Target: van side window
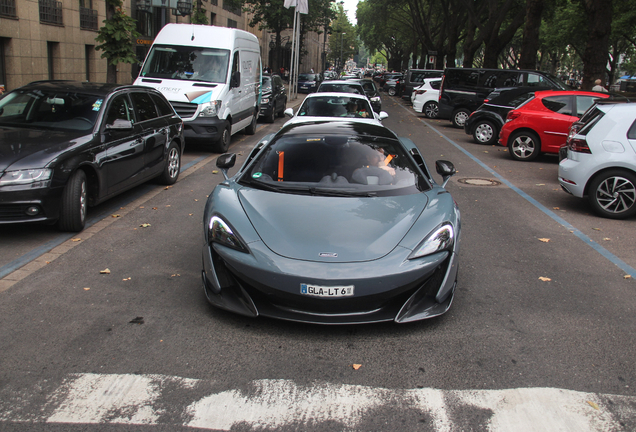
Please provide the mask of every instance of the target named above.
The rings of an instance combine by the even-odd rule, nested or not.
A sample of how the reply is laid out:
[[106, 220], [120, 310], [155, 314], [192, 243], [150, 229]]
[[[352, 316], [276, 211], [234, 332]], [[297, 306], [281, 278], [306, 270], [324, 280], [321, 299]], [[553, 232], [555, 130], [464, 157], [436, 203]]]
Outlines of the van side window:
[[549, 86], [551, 87], [545, 78], [541, 75], [533, 73], [528, 73], [527, 78], [526, 85], [529, 86]]
[[547, 97], [542, 99], [543, 105], [550, 110], [558, 113], [571, 116], [573, 115], [572, 102], [572, 96], [554, 96], [552, 97]]
[[232, 75], [236, 72], [240, 71], [239, 53], [238, 51], [234, 53], [232, 65]]

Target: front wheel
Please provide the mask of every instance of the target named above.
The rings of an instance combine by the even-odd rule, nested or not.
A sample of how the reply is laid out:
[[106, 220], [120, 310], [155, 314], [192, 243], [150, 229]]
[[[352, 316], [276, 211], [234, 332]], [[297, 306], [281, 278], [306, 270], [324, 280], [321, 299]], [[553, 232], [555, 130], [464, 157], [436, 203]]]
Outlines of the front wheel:
[[390, 87], [387, 91], [388, 95], [391, 96], [395, 96], [396, 94], [396, 88], [394, 87]]
[[614, 219], [622, 219], [627, 218], [636, 214], [636, 175], [627, 171], [618, 169], [614, 169], [604, 172], [599, 175], [590, 183], [588, 199], [595, 212], [603, 217]]
[[453, 114], [451, 118], [452, 123], [455, 127], [459, 128], [463, 128], [466, 121], [467, 120], [471, 113], [470, 111], [464, 108], [461, 108], [456, 111]]
[[258, 114], [254, 114], [252, 117], [252, 121], [251, 122], [244, 130], [246, 135], [253, 135], [256, 133], [257, 123]]
[[530, 161], [535, 159], [539, 154], [541, 149], [541, 145], [538, 137], [535, 133], [527, 131], [514, 133], [509, 139], [508, 148], [509, 153], [512, 158], [519, 161]]
[[267, 123], [274, 123], [276, 116], [276, 105], [274, 104], [271, 109], [271, 112], [265, 116], [265, 119]]
[[491, 145], [496, 141], [498, 133], [496, 128], [491, 121], [480, 121], [475, 127], [473, 133], [473, 138], [476, 143], [481, 144]]
[[180, 171], [181, 152], [177, 144], [173, 142], [170, 145], [168, 149], [166, 163], [164, 167], [163, 173], [160, 175], [159, 180], [160, 183], [166, 185], [172, 185], [177, 181]]
[[286, 97], [281, 105], [281, 109], [278, 113], [278, 117], [282, 117], [281, 118], [285, 116], [284, 112], [286, 108], [287, 101]]
[[429, 118], [434, 119], [438, 117], [439, 111], [438, 105], [435, 101], [430, 101], [425, 104], [422, 111], [428, 119]]
[[214, 152], [222, 154], [227, 152], [230, 145], [231, 137], [231, 132], [230, 125], [226, 124], [222, 134], [221, 138], [213, 144], [212, 149]]
[[80, 169], [75, 172], [69, 179], [63, 192], [59, 218], [58, 223], [58, 228], [63, 231], [76, 232], [83, 231], [85, 224], [87, 209], [87, 183], [86, 174]]

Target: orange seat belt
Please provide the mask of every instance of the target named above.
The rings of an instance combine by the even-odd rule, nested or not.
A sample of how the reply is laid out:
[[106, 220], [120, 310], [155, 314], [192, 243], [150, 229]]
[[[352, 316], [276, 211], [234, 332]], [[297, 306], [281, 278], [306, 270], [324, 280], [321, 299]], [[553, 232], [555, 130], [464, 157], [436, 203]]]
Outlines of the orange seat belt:
[[284, 171], [284, 151], [279, 151], [281, 152], [277, 152], [279, 157], [278, 166], [278, 181], [283, 181]]

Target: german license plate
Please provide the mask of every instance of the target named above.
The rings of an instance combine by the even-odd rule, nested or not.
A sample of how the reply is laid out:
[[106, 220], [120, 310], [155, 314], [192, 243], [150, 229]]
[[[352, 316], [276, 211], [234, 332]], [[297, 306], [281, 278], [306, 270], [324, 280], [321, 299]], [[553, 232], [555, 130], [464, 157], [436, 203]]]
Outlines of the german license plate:
[[354, 296], [354, 285], [346, 286], [331, 286], [331, 287], [311, 285], [309, 284], [300, 284], [300, 290], [301, 294], [319, 297], [336, 298]]

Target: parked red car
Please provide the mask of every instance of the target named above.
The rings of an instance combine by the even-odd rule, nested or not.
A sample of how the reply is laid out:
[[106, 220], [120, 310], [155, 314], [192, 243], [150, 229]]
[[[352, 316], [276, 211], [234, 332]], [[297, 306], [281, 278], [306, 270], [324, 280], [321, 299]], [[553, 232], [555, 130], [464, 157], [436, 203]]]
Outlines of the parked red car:
[[593, 104], [596, 99], [610, 97], [607, 93], [580, 91], [553, 91], [539, 91], [525, 103], [508, 113], [505, 123], [501, 129], [499, 137], [499, 144], [508, 147], [508, 152], [513, 159], [521, 161], [529, 161], [534, 159], [541, 153], [558, 153], [561, 146], [565, 144], [570, 127]]

